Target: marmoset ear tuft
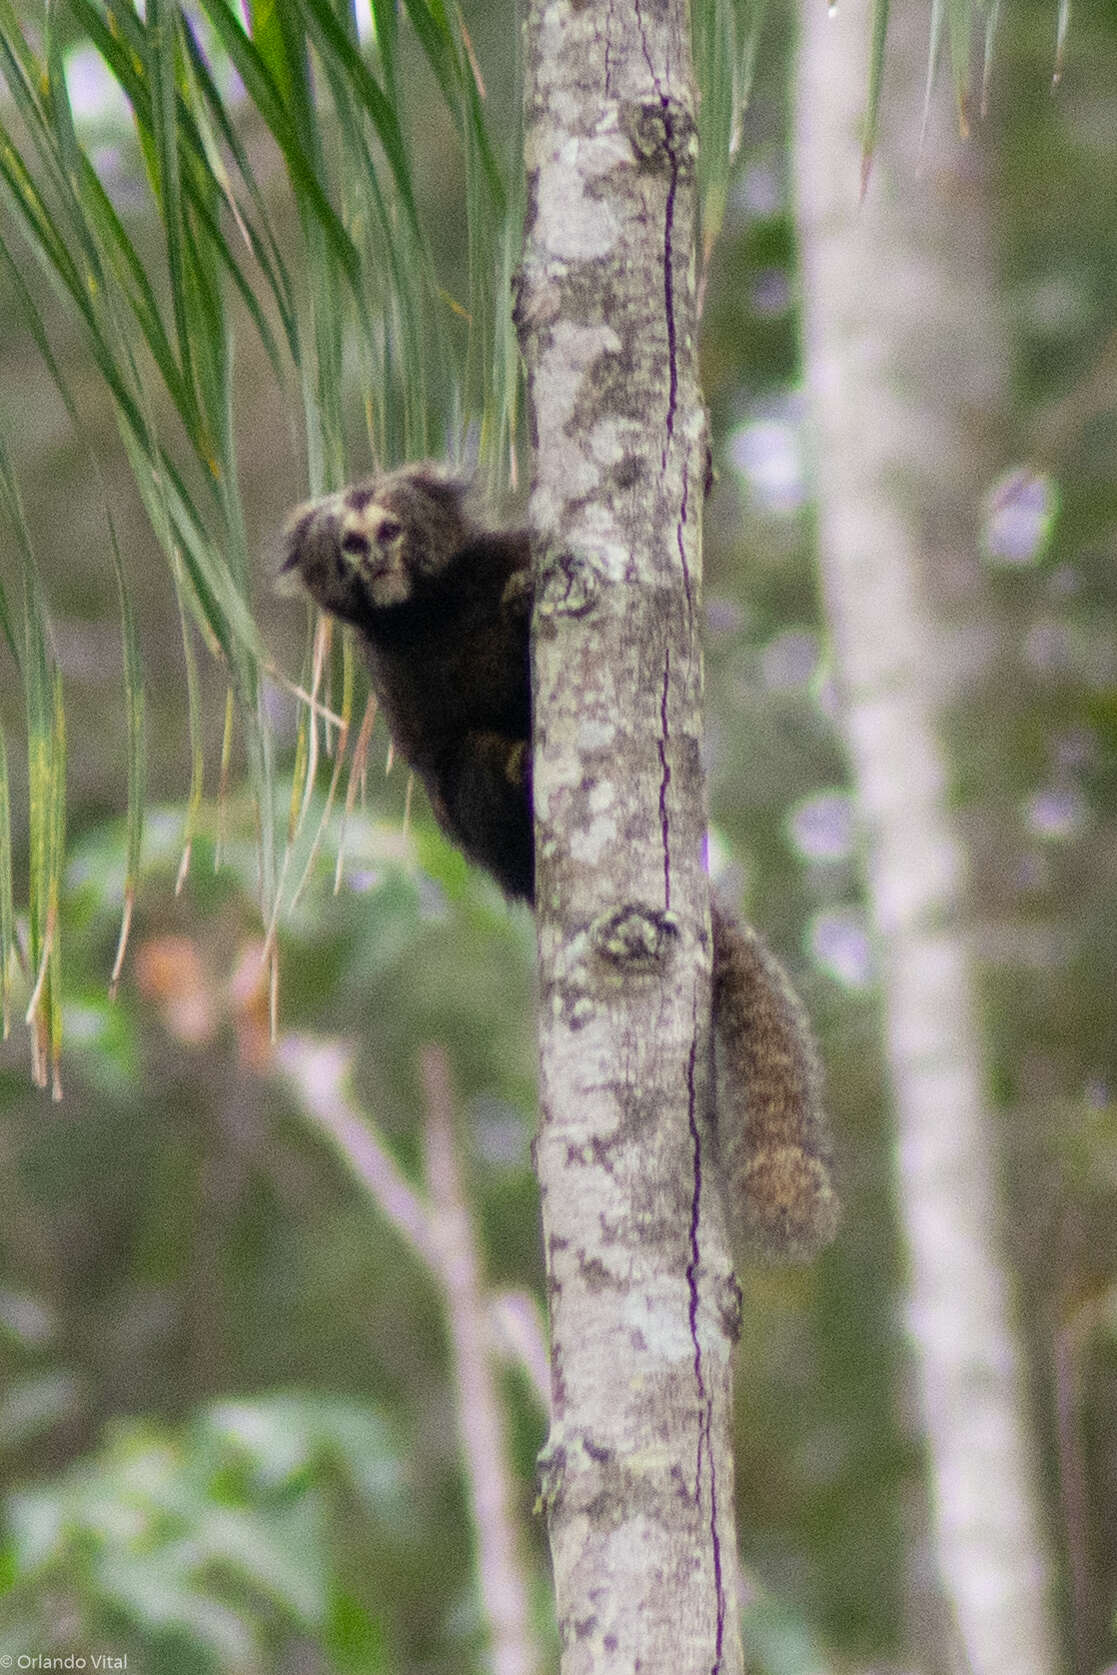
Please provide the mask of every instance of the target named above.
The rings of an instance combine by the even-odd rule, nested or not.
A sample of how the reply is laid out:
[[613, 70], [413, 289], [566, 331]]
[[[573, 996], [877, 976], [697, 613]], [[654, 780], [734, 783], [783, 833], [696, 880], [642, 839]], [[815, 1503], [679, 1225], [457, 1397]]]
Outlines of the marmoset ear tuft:
[[312, 521], [319, 502], [307, 501], [295, 508], [289, 515], [285, 523], [281, 538], [281, 560], [276, 573], [282, 577], [299, 568], [303, 540]]

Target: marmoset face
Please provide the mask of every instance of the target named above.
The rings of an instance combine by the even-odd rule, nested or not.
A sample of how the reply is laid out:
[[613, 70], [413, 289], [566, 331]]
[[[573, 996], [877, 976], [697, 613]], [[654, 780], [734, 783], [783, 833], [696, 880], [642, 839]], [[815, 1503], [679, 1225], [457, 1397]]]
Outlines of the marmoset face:
[[435, 470], [412, 467], [379, 479], [372, 478], [297, 508], [286, 526], [283, 572], [297, 571], [306, 589], [321, 607], [356, 623], [367, 613], [403, 605], [446, 567], [469, 532], [461, 505], [466, 486], [459, 481], [442, 475]]

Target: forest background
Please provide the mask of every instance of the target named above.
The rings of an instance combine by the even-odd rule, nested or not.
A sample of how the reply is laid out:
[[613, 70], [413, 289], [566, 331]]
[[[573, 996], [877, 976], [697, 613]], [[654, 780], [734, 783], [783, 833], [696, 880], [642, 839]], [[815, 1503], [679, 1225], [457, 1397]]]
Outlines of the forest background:
[[[4, 203], [0, 423], [39, 572], [66, 703], [66, 845], [56, 920], [65, 964], [52, 977], [62, 1102], [33, 1085], [22, 1012], [34, 983], [15, 984], [0, 1082], [5, 1200], [0, 1236], [0, 1468], [5, 1510], [0, 1638], [4, 1652], [105, 1649], [150, 1670], [454, 1670], [478, 1666], [484, 1639], [442, 1301], [426, 1266], [360, 1184], [349, 1149], [305, 1093], [306, 1038], [352, 1053], [352, 1096], [416, 1180], [433, 1105], [454, 1106], [486, 1276], [509, 1332], [502, 1395], [535, 1632], [548, 1643], [544, 1534], [530, 1511], [545, 1420], [530, 1375], [542, 1278], [530, 1153], [533, 1107], [532, 926], [444, 846], [374, 731], [366, 787], [339, 836], [345, 782], [327, 813], [328, 762], [310, 793], [292, 877], [309, 865], [306, 887], [277, 916], [279, 1048], [272, 1048], [247, 730], [236, 733], [226, 776], [227, 680], [177, 598], [87, 342], [61, 307], [39, 299], [82, 429], [75, 429], [29, 328], [18, 276], [35, 283]], [[1053, 8], [1027, 0], [998, 31], [985, 115], [962, 140], [947, 72], [929, 100], [922, 164], [867, 185], [934, 203], [942, 236], [978, 215], [998, 354], [960, 446], [970, 468], [952, 482], [944, 613], [956, 612], [946, 736], [951, 807], [968, 861], [966, 899], [980, 964], [981, 1049], [1069, 1660], [1082, 1675], [1117, 1658], [1117, 1204], [1115, 790], [1117, 783], [1117, 132], [1117, 23], [1102, 11], [1074, 16], [1056, 88]], [[706, 515], [707, 723], [715, 870], [787, 959], [821, 1035], [846, 1213], [839, 1243], [811, 1270], [745, 1275], [736, 1450], [747, 1640], [753, 1665], [774, 1674], [935, 1666], [923, 1503], [924, 1440], [913, 1397], [880, 977], [815, 556], [820, 515], [801, 360], [801, 243], [795, 220], [797, 46], [793, 8], [771, 4], [757, 38], [754, 82], [704, 292], [702, 367], [718, 475]], [[244, 312], [230, 384], [246, 556], [259, 635], [294, 681], [312, 674], [304, 613], [270, 586], [282, 519], [319, 472], [363, 473], [376, 421], [402, 453], [444, 445], [424, 417], [366, 419], [360, 361], [341, 343], [337, 460], [307, 458], [304, 393], [279, 379]], [[400, 42], [420, 210], [447, 293], [467, 297], [467, 153], [407, 32]], [[80, 137], [158, 287], [164, 251], [134, 133], [79, 28], [60, 42]], [[146, 818], [130, 947], [110, 997], [133, 830], [124, 814], [132, 756], [122, 689], [121, 618], [108, 503], [146, 671]], [[466, 13], [490, 130], [510, 155], [517, 144], [516, 36], [507, 7], [476, 3]], [[0, 693], [8, 756], [16, 886], [33, 869], [37, 777], [18, 677]], [[281, 830], [306, 781], [306, 707], [275, 677], [262, 687]], [[279, 151], [250, 117], [244, 135], [283, 238], [298, 242]], [[923, 116], [922, 79], [886, 62], [879, 145]], [[509, 441], [483, 436], [491, 488], [514, 503]], [[7, 600], [20, 598], [17, 535], [2, 553]], [[911, 285], [911, 336], [927, 331]], [[453, 1092], [429, 1070], [437, 1047]]]

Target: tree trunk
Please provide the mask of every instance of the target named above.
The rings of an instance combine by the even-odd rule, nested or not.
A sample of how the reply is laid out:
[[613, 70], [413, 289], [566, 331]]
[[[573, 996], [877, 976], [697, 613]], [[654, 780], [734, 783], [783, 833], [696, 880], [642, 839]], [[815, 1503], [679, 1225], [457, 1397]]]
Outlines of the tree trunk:
[[858, 132], [867, 78], [868, 40], [856, 7], [829, 18], [824, 5], [804, 7], [797, 142], [807, 376], [816, 431], [823, 579], [842, 685], [849, 745], [867, 842], [868, 887], [878, 932], [888, 1052], [897, 1118], [900, 1205], [908, 1252], [908, 1317], [932, 1489], [932, 1537], [941, 1596], [950, 1620], [936, 1650], [941, 1664], [977, 1675], [1050, 1675], [1058, 1664], [1048, 1596], [1048, 1565], [1000, 1225], [991, 1117], [986, 1105], [958, 836], [951, 816], [939, 726], [943, 698], [982, 631], [976, 533], [978, 496], [989, 480], [988, 412], [1004, 400], [1008, 364], [984, 221], [978, 146], [928, 142], [920, 164], [918, 133], [926, 52], [925, 15], [895, 16], [888, 56], [888, 125], [903, 132], [880, 149], [865, 204], [858, 210]]
[[529, 200], [518, 318], [529, 374], [537, 456], [531, 522], [536, 534], [534, 781], [541, 997], [541, 1126], [538, 1147], [551, 1318], [553, 1423], [543, 1465], [565, 1672], [740, 1672], [729, 1418], [729, 1356], [736, 1302], [708, 1130], [710, 978], [698, 626], [706, 439], [695, 369], [695, 106], [686, 5], [534, 0], [527, 22], [526, 136]]

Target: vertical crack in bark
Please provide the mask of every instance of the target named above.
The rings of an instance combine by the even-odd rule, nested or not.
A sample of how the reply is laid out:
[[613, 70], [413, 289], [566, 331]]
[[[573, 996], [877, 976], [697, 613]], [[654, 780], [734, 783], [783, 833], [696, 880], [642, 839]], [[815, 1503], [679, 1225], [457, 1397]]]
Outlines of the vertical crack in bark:
[[668, 793], [671, 777], [671, 770], [668, 758], [668, 747], [670, 739], [670, 726], [668, 705], [670, 685], [670, 646], [665, 649], [664, 668], [660, 707], [660, 730], [658, 742], [658, 751], [661, 769], [659, 796], [659, 807], [664, 873], [664, 911], [671, 909], [670, 829], [670, 820], [668, 804]]
[[669, 103], [665, 95], [661, 93], [667, 152], [670, 163], [670, 177], [665, 208], [663, 261], [664, 265], [664, 300], [669, 362], [669, 391], [665, 430], [665, 442], [662, 457], [662, 469], [666, 470], [667, 457], [673, 438], [678, 389], [677, 349], [674, 306], [673, 245], [675, 199], [679, 174], [679, 163], [674, 141], [673, 126]]
[[610, 60], [611, 52], [612, 26], [614, 11], [612, 0], [611, 0], [606, 9], [604, 37], [604, 95], [607, 99], [612, 95], [611, 80], [611, 65]]
[[709, 1675], [717, 1675], [722, 1666], [726, 1607], [718, 1524], [718, 1485], [712, 1441], [713, 1415], [713, 1391], [707, 1388], [703, 1368], [699, 1317], [700, 1297], [699, 1278], [700, 1264], [699, 1233], [703, 1175], [701, 1135], [697, 1119], [695, 1073], [698, 1028], [696, 1014], [692, 1019], [692, 1035], [687, 1070], [688, 1120], [693, 1149], [693, 1186], [689, 1235], [690, 1253], [687, 1269], [689, 1296], [689, 1324], [694, 1353], [694, 1369], [700, 1412], [694, 1495], [696, 1507], [701, 1507], [703, 1460], [708, 1461], [710, 1496], [709, 1524], [713, 1558], [716, 1610], [715, 1656]]
[[694, 603], [692, 594], [690, 573], [686, 552], [685, 531], [688, 518], [689, 500], [689, 462], [690, 452], [688, 448], [684, 455], [682, 479], [682, 500], [678, 519], [676, 521], [676, 538], [687, 602], [688, 622], [693, 621]]

